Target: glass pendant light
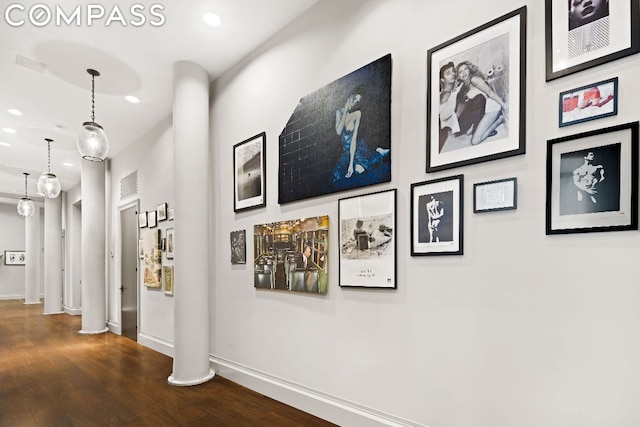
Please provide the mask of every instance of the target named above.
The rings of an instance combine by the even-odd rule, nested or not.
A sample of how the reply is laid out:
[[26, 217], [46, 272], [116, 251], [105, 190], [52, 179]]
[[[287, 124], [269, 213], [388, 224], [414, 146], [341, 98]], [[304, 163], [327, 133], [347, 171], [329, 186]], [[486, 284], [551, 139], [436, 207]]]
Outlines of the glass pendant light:
[[27, 196], [27, 178], [29, 173], [24, 172], [25, 178], [25, 197], [21, 198], [17, 206], [18, 213], [24, 217], [30, 217], [34, 215], [35, 211], [35, 205], [33, 201]]
[[109, 145], [107, 137], [103, 129], [99, 124], [95, 122], [95, 87], [94, 85], [95, 77], [101, 75], [98, 71], [91, 69], [86, 70], [92, 77], [92, 105], [91, 122], [83, 122], [83, 127], [77, 137], [77, 146], [79, 151], [83, 158], [92, 161], [104, 161], [109, 151]]
[[47, 141], [48, 147], [48, 172], [41, 175], [39, 179], [37, 184], [38, 194], [45, 198], [56, 198], [60, 193], [61, 189], [61, 185], [56, 175], [51, 173], [50, 162], [50, 144], [53, 140], [45, 137], [45, 141]]

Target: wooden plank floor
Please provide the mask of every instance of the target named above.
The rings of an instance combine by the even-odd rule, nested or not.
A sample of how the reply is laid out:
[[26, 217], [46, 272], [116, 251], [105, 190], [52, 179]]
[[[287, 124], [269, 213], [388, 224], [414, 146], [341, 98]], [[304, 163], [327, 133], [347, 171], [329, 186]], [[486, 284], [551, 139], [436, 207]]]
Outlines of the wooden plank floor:
[[252, 391], [219, 376], [202, 385], [190, 387], [175, 387], [167, 384], [167, 377], [172, 373], [172, 359], [126, 338], [110, 333], [92, 336], [80, 335], [81, 316], [57, 315], [42, 316], [43, 305], [24, 305], [21, 300], [0, 301], [0, 427], [57, 426], [332, 426], [332, 424]]

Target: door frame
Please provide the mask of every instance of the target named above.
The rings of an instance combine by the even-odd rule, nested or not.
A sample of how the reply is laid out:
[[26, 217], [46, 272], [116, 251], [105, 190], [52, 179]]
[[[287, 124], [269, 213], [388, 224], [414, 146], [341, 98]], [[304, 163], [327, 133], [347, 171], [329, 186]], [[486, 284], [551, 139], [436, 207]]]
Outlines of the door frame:
[[[119, 335], [123, 336], [122, 309], [122, 292], [118, 293], [117, 292], [121, 288], [117, 285], [122, 283], [122, 258], [123, 252], [122, 248], [123, 244], [122, 237], [122, 229], [121, 216], [123, 211], [132, 207], [136, 207], [136, 216], [140, 211], [140, 199], [136, 199], [123, 205], [118, 206], [118, 230], [119, 254], [117, 262], [116, 277], [116, 281], [114, 284], [116, 289], [118, 305], [119, 323]], [[136, 341], [138, 341], [140, 320], [140, 261], [138, 257], [136, 259], [137, 264], [136, 285]], [[136, 227], [136, 248], [139, 243], [140, 235], [140, 231], [139, 227]]]

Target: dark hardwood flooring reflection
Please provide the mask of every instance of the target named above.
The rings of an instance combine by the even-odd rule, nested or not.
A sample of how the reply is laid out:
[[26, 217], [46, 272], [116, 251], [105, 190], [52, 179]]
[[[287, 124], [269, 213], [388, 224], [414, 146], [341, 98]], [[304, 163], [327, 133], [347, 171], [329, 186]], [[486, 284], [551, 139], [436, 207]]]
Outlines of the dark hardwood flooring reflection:
[[0, 427], [57, 426], [332, 426], [332, 424], [252, 391], [217, 375], [214, 379], [202, 385], [190, 387], [175, 387], [167, 384], [167, 378], [172, 371], [172, 359], [126, 338], [110, 333], [92, 336], [80, 335], [81, 321], [80, 316], [58, 315], [42, 316], [43, 305], [24, 305], [21, 300], [0, 301]]

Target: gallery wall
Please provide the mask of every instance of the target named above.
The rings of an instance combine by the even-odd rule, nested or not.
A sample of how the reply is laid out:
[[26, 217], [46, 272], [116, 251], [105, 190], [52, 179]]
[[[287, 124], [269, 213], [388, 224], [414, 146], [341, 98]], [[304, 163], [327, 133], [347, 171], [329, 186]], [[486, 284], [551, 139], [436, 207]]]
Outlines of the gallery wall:
[[[17, 199], [14, 203], [8, 203], [0, 202], [0, 254], [4, 255], [5, 251], [10, 250], [25, 250], [25, 219], [18, 214], [16, 209]], [[5, 261], [3, 257], [0, 261], [0, 299], [13, 299], [24, 298], [25, 292], [25, 266], [9, 266], [5, 265]]]

